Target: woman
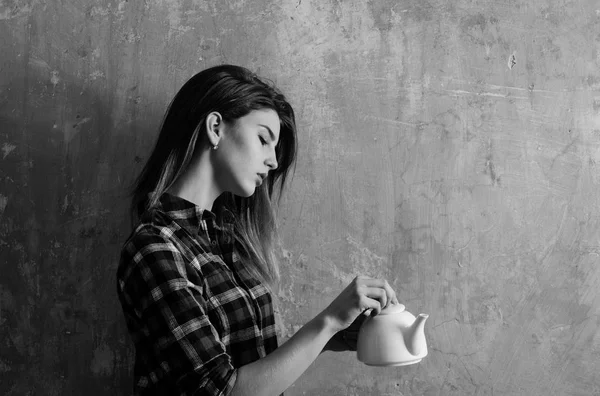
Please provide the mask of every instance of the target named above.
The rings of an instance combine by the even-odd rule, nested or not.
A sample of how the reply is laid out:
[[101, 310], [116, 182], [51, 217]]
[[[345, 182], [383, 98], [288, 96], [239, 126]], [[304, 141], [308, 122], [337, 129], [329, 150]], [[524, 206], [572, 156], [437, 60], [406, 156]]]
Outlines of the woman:
[[118, 273], [118, 293], [136, 350], [135, 367], [135, 393], [141, 395], [278, 395], [292, 384], [324, 350], [352, 350], [355, 346], [355, 338], [346, 344], [339, 342], [341, 331], [350, 327], [349, 335], [355, 334], [363, 313], [376, 314], [389, 303], [398, 303], [395, 294], [386, 281], [361, 277], [354, 279], [334, 301], [280, 347], [277, 343], [270, 287], [279, 279], [272, 251], [275, 223], [271, 202], [277, 187], [280, 195], [289, 171], [295, 161], [296, 129], [293, 109], [281, 93], [244, 68], [227, 64], [205, 70], [192, 77], [179, 91], [169, 106], [155, 147], [134, 187], [131, 211], [138, 216], [138, 224], [123, 247]]

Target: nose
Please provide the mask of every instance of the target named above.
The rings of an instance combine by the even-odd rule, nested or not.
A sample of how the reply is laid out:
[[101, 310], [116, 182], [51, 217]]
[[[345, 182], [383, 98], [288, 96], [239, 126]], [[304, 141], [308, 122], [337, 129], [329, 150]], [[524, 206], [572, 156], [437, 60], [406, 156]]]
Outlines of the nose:
[[270, 169], [271, 170], [275, 170], [278, 166], [277, 158], [276, 157], [276, 153], [274, 149], [270, 152], [270, 153], [269, 157], [266, 159], [265, 163]]

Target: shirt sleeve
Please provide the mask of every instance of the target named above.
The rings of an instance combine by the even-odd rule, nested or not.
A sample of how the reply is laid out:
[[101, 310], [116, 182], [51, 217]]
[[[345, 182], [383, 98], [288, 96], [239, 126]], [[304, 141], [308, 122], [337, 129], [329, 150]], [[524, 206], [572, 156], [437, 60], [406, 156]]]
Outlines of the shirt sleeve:
[[[133, 336], [137, 348], [141, 347], [150, 348], [146, 352], [153, 361], [148, 380], [176, 384], [177, 390], [173, 389], [174, 394], [222, 396], [230, 394], [237, 376], [237, 371], [233, 366], [218, 333], [205, 312], [206, 303], [202, 291], [203, 285], [194, 284], [189, 279], [187, 272], [194, 269], [186, 261], [174, 244], [162, 235], [146, 233], [137, 235], [127, 243], [123, 250], [121, 261], [127, 263], [118, 283], [121, 300], [124, 310], [129, 311], [129, 321], [138, 322], [133, 325], [139, 328], [139, 334]], [[171, 378], [164, 381], [166, 375]]]

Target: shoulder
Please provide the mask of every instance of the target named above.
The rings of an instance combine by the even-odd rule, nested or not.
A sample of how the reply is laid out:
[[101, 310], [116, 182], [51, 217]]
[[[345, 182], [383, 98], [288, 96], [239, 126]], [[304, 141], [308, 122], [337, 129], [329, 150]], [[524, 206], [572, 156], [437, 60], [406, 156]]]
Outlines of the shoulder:
[[144, 255], [162, 251], [177, 251], [176, 245], [173, 239], [173, 231], [167, 227], [149, 223], [144, 223], [137, 226], [124, 244], [122, 250], [122, 255], [129, 256], [133, 259], [139, 259]]
[[173, 237], [173, 232], [167, 227], [154, 224], [144, 223], [138, 226], [132, 233], [122, 247], [117, 275], [119, 281], [125, 282], [132, 278], [142, 278], [147, 281], [151, 278], [155, 278], [174, 277], [175, 273], [182, 272], [181, 268], [184, 264], [184, 259], [179, 247]]
[[127, 239], [123, 246], [121, 255], [122, 259], [127, 258], [137, 261], [148, 255], [160, 255], [162, 252], [175, 254], [180, 253], [183, 247], [182, 240], [183, 236], [179, 225], [165, 213], [157, 209], [153, 209], [145, 212], [141, 217], [140, 222]]

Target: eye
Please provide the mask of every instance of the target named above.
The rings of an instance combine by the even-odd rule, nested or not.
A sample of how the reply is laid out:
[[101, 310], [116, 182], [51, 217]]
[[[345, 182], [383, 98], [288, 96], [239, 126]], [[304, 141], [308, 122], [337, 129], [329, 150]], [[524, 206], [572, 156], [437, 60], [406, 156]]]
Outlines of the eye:
[[266, 140], [261, 136], [259, 134], [259, 138], [261, 142], [261, 143], [263, 146], [267, 144]]

